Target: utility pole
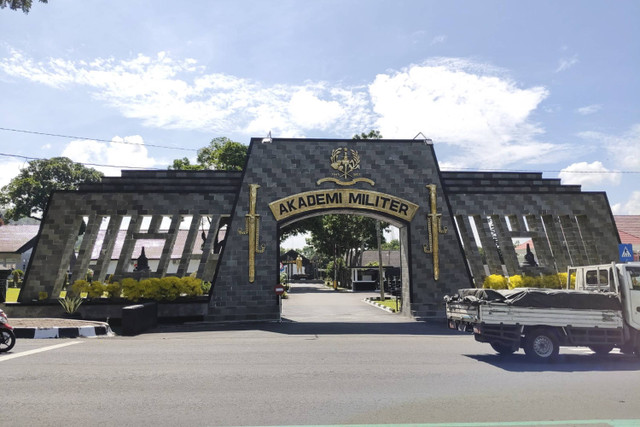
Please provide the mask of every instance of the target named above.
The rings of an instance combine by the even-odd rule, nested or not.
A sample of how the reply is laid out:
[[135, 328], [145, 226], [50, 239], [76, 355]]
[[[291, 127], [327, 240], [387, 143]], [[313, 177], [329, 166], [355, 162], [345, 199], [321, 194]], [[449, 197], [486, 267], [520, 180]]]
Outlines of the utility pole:
[[376, 232], [378, 252], [379, 266], [379, 276], [380, 296], [380, 300], [383, 301], [385, 300], [384, 287], [383, 269], [382, 260], [381, 237], [381, 231], [380, 220], [376, 220]]

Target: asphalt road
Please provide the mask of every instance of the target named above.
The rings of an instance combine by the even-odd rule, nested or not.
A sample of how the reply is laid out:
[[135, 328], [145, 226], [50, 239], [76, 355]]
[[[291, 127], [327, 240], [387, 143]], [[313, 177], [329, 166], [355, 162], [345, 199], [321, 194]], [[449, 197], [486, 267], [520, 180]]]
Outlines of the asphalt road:
[[0, 355], [0, 383], [5, 404], [0, 419], [1, 426], [116, 426], [170, 426], [448, 423], [445, 425], [595, 425], [640, 426], [640, 361], [617, 353], [601, 359], [585, 349], [562, 349], [558, 363], [543, 365], [528, 363], [521, 352], [509, 357], [498, 357], [487, 344], [476, 343], [470, 335], [447, 330], [443, 325], [421, 323], [380, 310], [361, 301], [365, 294], [340, 293], [300, 284], [283, 303], [283, 323], [224, 326], [210, 324], [166, 325], [141, 336], [66, 340], [19, 340], [12, 352]]

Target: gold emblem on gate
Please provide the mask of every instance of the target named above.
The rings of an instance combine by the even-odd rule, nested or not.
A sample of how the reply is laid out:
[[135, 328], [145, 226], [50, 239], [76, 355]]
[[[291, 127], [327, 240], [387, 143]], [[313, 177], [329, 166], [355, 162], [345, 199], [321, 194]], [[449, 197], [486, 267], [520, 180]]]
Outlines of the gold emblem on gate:
[[332, 152], [330, 162], [331, 168], [337, 171], [334, 175], [334, 177], [324, 178], [317, 181], [317, 186], [324, 182], [333, 182], [340, 185], [352, 185], [358, 182], [366, 182], [373, 186], [376, 184], [371, 179], [358, 177], [360, 174], [355, 171], [360, 168], [360, 156], [356, 150], [342, 147], [335, 149]]

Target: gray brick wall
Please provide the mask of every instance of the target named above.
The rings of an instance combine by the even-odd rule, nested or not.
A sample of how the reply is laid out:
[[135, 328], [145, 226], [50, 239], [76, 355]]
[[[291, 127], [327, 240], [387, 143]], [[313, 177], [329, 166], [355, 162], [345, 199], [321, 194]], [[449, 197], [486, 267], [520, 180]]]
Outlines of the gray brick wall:
[[[240, 320], [265, 316], [276, 319], [278, 311], [277, 298], [273, 291], [279, 276], [277, 245], [279, 225], [268, 207], [269, 203], [294, 194], [317, 190], [345, 188], [329, 181], [318, 185], [317, 181], [332, 175], [330, 160], [332, 150], [344, 147], [355, 150], [360, 154], [361, 176], [375, 181], [375, 187], [365, 183], [357, 183], [349, 188], [374, 191], [393, 195], [417, 204], [419, 208], [411, 223], [407, 224], [407, 255], [409, 262], [410, 306], [415, 315], [427, 316], [442, 312], [442, 297], [458, 288], [470, 286], [470, 281], [440, 180], [438, 166], [432, 146], [421, 141], [367, 140], [363, 141], [345, 140], [297, 140], [275, 139], [270, 143], [263, 144], [258, 140], [252, 140], [249, 158], [231, 228], [216, 281], [210, 309], [211, 317], [216, 320]], [[266, 245], [265, 253], [256, 254], [256, 278], [254, 284], [248, 281], [248, 237], [239, 234], [237, 229], [244, 228], [245, 216], [249, 207], [249, 184], [259, 184], [257, 210], [260, 217], [260, 241]], [[432, 256], [423, 252], [423, 245], [427, 243], [427, 215], [429, 207], [427, 184], [437, 184], [438, 211], [443, 214], [443, 225], [448, 227], [449, 233], [440, 236], [440, 280], [434, 281]]]
[[[508, 274], [564, 271], [569, 264], [610, 262], [616, 260], [618, 237], [605, 193], [582, 193], [579, 186], [563, 186], [558, 179], [543, 179], [541, 173], [440, 172], [433, 147], [422, 141], [392, 140], [365, 140], [275, 139], [269, 144], [253, 139], [245, 172], [193, 171], [123, 171], [121, 178], [105, 178], [102, 183], [86, 185], [79, 191], [54, 193], [45, 216], [20, 297], [23, 302], [37, 299], [40, 292], [56, 295], [61, 288], [73, 256], [79, 229], [84, 217], [90, 218], [73, 270], [75, 279], [86, 271], [101, 221], [106, 217], [110, 219], [100, 257], [96, 265], [96, 279], [103, 278], [119, 225], [125, 217], [131, 217], [117, 270], [121, 275], [131, 257], [136, 238], [166, 238], [158, 274], [163, 275], [174, 243], [180, 216], [210, 217], [214, 226], [226, 215], [231, 219], [226, 242], [217, 262], [203, 254], [198, 270], [199, 277], [215, 278], [209, 305], [209, 319], [221, 321], [272, 320], [278, 319], [278, 300], [273, 289], [279, 278], [278, 235], [283, 224], [300, 218], [278, 222], [269, 208], [270, 203], [295, 194], [321, 190], [350, 189], [383, 193], [406, 200], [419, 207], [411, 222], [380, 214], [380, 218], [400, 227], [403, 246], [403, 311], [418, 317], [439, 317], [443, 315], [443, 296], [472, 285], [471, 271], [477, 283], [482, 283], [485, 267], [473, 235], [473, 223], [478, 231], [490, 272], [503, 273], [495, 242], [500, 245]], [[331, 154], [337, 148], [356, 150], [360, 157], [359, 177], [374, 180], [375, 186], [362, 181], [346, 187], [333, 182], [317, 183], [320, 179], [332, 177]], [[433, 257], [422, 249], [428, 242], [427, 216], [430, 210], [428, 184], [436, 184], [438, 212], [449, 232], [439, 235], [440, 279], [434, 280]], [[249, 187], [258, 184], [256, 212], [259, 216], [260, 244], [264, 244], [264, 252], [255, 254], [255, 281], [249, 282], [248, 246], [250, 237], [238, 231], [244, 228], [249, 206]], [[526, 269], [516, 263], [512, 237], [529, 237], [533, 240], [540, 267]], [[162, 215], [172, 218], [169, 232], [160, 237], [157, 229]], [[146, 233], [139, 231], [141, 215], [153, 215], [152, 224]], [[185, 249], [177, 274], [184, 273], [192, 252]], [[192, 227], [185, 246], [190, 248], [199, 237], [199, 229]], [[338, 211], [373, 215], [375, 210], [343, 210]], [[205, 254], [213, 243], [208, 239], [204, 244]], [[314, 214], [337, 213], [325, 209]], [[458, 236], [454, 214], [460, 229]]]

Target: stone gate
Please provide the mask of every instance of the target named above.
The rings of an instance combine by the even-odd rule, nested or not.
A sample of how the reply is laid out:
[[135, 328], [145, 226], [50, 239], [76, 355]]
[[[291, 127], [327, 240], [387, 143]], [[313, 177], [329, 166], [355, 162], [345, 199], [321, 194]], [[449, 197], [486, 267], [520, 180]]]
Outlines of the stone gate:
[[[103, 280], [108, 273], [120, 278], [132, 273], [132, 265], [146, 241], [162, 249], [150, 274], [157, 276], [194, 274], [213, 283], [209, 297], [208, 317], [215, 321], [272, 320], [279, 318], [279, 301], [273, 290], [279, 279], [279, 236], [281, 228], [306, 217], [331, 213], [353, 213], [378, 218], [400, 228], [403, 289], [403, 312], [419, 318], [443, 317], [442, 296], [461, 288], [479, 285], [487, 274], [535, 274], [566, 271], [568, 265], [611, 262], [617, 258], [618, 236], [605, 192], [582, 192], [579, 186], [562, 185], [558, 179], [542, 179], [542, 173], [473, 172], [441, 172], [430, 140], [251, 139], [244, 172], [200, 171], [122, 171], [122, 177], [105, 177], [101, 183], [84, 185], [77, 191], [54, 191], [40, 229], [39, 238], [28, 268], [20, 301], [36, 299], [41, 291], [55, 296], [63, 287], [67, 272], [77, 278], [91, 266], [95, 280]], [[532, 239], [538, 266], [523, 265], [517, 258], [513, 237]], [[83, 223], [87, 224], [80, 240], [78, 236]], [[221, 229], [226, 237], [220, 241]]]

